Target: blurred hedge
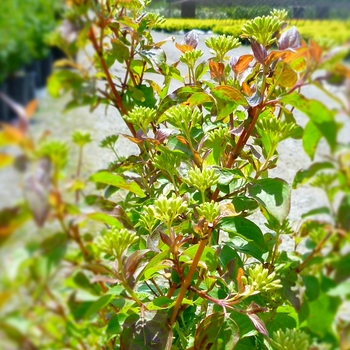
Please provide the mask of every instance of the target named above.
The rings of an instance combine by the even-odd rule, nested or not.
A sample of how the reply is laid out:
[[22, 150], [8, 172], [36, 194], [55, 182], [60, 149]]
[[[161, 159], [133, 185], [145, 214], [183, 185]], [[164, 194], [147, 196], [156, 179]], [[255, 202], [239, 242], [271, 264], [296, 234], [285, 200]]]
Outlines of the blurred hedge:
[[[345, 21], [337, 20], [290, 20], [288, 25], [297, 25], [298, 29], [305, 40], [312, 38], [316, 40], [327, 40], [331, 41], [335, 44], [342, 44], [350, 40], [350, 20]], [[214, 19], [167, 19], [164, 24], [159, 25], [154, 29], [169, 32], [175, 32], [182, 31], [186, 32], [195, 29], [206, 31], [211, 31], [216, 34], [222, 34], [231, 35], [238, 37], [241, 33], [241, 29], [246, 20], [236, 20], [226, 19], [222, 20]]]

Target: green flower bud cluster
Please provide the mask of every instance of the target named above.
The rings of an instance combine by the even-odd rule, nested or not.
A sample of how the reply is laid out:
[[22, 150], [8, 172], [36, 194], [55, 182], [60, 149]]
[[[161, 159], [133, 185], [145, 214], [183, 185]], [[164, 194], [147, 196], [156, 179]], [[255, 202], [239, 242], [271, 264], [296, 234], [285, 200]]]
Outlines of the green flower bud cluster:
[[266, 292], [277, 289], [282, 288], [282, 285], [280, 284], [281, 280], [279, 279], [274, 280], [276, 274], [275, 272], [269, 273], [268, 269], [266, 269], [261, 265], [258, 264], [248, 269], [248, 277], [242, 275], [242, 281], [246, 287], [250, 287], [245, 291], [249, 294], [256, 294], [259, 292]]
[[281, 28], [283, 21], [276, 17], [272, 16], [263, 16], [261, 17], [257, 17], [251, 20], [246, 22], [242, 28], [242, 37], [247, 38], [252, 38], [265, 47], [269, 46], [276, 40], [271, 36]]
[[241, 44], [238, 38], [232, 36], [220, 35], [216, 37], [208, 37], [205, 41], [206, 46], [211, 49], [211, 52], [216, 55], [216, 56], [220, 62], [223, 62], [227, 53], [231, 50], [239, 47]]
[[149, 233], [152, 233], [154, 225], [155, 225], [158, 220], [155, 216], [154, 207], [152, 206], [147, 206], [143, 208], [143, 211], [136, 226], [141, 226], [145, 228]]
[[124, 118], [126, 121], [131, 123], [141, 129], [145, 135], [147, 132], [147, 130], [152, 122], [156, 122], [157, 121], [156, 110], [147, 107], [137, 106], [131, 110]]
[[167, 121], [176, 127], [181, 131], [186, 134], [187, 134], [190, 129], [194, 126], [200, 123], [202, 119], [202, 115], [200, 111], [197, 107], [193, 108], [183, 105], [178, 105], [180, 106], [175, 106], [169, 109], [165, 114], [167, 118]]
[[72, 140], [72, 141], [80, 147], [82, 147], [86, 144], [90, 143], [92, 141], [90, 133], [80, 131], [76, 131], [73, 133]]
[[210, 223], [214, 222], [214, 221], [220, 214], [220, 208], [219, 204], [213, 201], [209, 202], [205, 202], [199, 205], [197, 209], [200, 216], [203, 217]]
[[160, 195], [158, 199], [155, 201], [154, 205], [150, 206], [152, 208], [155, 218], [166, 224], [167, 226], [171, 225], [174, 220], [181, 214], [185, 212], [188, 206], [186, 202], [180, 197], [178, 197], [174, 194], [172, 194], [172, 197], [168, 198], [164, 195]]
[[145, 17], [147, 22], [147, 27], [150, 31], [154, 26], [158, 26], [164, 23], [165, 23], [166, 19], [162, 16], [158, 14], [149, 12]]
[[261, 129], [263, 133], [267, 134], [270, 139], [272, 143], [277, 143], [291, 136], [296, 130], [298, 126], [294, 123], [288, 123], [284, 122], [280, 119], [277, 119], [273, 114], [269, 114], [259, 119], [257, 123], [257, 127]]
[[273, 336], [271, 340], [271, 343], [275, 350], [307, 350], [309, 347], [309, 336], [301, 330], [291, 329], [286, 329], [285, 331], [279, 330], [273, 333]]
[[62, 170], [66, 166], [68, 159], [68, 147], [65, 142], [61, 141], [51, 140], [53, 141], [45, 141], [39, 144], [39, 148], [35, 151], [37, 158], [42, 158], [46, 157], [49, 158], [57, 170]]
[[217, 141], [215, 140], [220, 140], [222, 141], [228, 138], [229, 136], [229, 127], [220, 125], [219, 127], [215, 129], [210, 131], [208, 134], [208, 141], [213, 142]]
[[270, 13], [270, 15], [279, 19], [282, 21], [285, 21], [287, 19], [288, 15], [288, 11], [284, 9], [273, 9]]
[[180, 57], [180, 61], [185, 64], [189, 66], [192, 69], [194, 66], [197, 60], [202, 56], [203, 56], [203, 52], [204, 51], [195, 49], [193, 50], [184, 52]]
[[214, 168], [209, 168], [209, 167], [202, 170], [198, 168], [190, 169], [188, 172], [188, 178], [184, 179], [184, 180], [188, 185], [192, 186], [201, 192], [204, 193], [206, 189], [210, 188], [212, 186], [216, 185], [220, 176], [220, 174], [216, 172]]
[[168, 151], [170, 152], [162, 152], [156, 155], [153, 161], [154, 166], [159, 169], [164, 170], [169, 174], [172, 176], [177, 174], [177, 169], [180, 167], [182, 156], [181, 154]]
[[123, 256], [124, 252], [133, 244], [139, 239], [136, 234], [124, 229], [113, 227], [108, 231], [103, 234], [104, 235], [98, 238], [96, 243], [100, 250], [120, 260]]

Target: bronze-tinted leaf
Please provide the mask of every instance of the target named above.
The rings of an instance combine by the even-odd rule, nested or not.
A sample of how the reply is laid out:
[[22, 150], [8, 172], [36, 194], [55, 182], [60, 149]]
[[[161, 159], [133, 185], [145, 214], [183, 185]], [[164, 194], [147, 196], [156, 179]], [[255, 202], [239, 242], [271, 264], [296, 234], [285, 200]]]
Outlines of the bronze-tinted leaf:
[[221, 312], [216, 312], [206, 317], [200, 324], [196, 331], [195, 336], [195, 340], [193, 350], [213, 349], [217, 349], [230, 350], [234, 349], [239, 339], [239, 328], [235, 322], [231, 318], [227, 317]]
[[150, 250], [151, 249], [146, 249], [142, 250], [138, 250], [136, 251], [128, 257], [124, 265], [124, 271], [126, 279], [127, 279], [133, 276], [140, 262]]
[[185, 137], [180, 135], [176, 137], [179, 142], [187, 146], [189, 145], [189, 143], [185, 138]]
[[240, 56], [236, 64], [234, 65], [233, 70], [235, 75], [242, 73], [248, 67], [250, 62], [252, 61], [254, 57], [252, 55], [248, 54]]
[[209, 66], [211, 78], [220, 81], [223, 76], [224, 70], [225, 67], [223, 63], [217, 62], [210, 60], [209, 62]]
[[48, 215], [50, 209], [49, 200], [49, 194], [51, 186], [51, 161], [47, 158], [41, 158], [37, 163], [33, 172], [26, 177], [24, 183], [24, 194], [27, 201], [32, 212], [34, 220], [39, 227], [42, 227]]
[[265, 61], [265, 63], [268, 67], [269, 66], [275, 61], [279, 59], [284, 57], [287, 53], [284, 51], [280, 51], [275, 50], [271, 51]]
[[181, 44], [175, 43], [176, 48], [180, 50], [183, 53], [190, 51], [193, 51], [194, 48], [192, 46], [185, 44]]
[[15, 206], [17, 207], [3, 208], [0, 212], [0, 245], [19, 227], [31, 218], [31, 214], [27, 207]]
[[170, 350], [172, 345], [172, 338], [173, 334], [171, 329], [167, 322], [167, 318], [168, 316], [166, 312], [159, 311], [153, 311], [143, 310], [142, 315], [132, 314], [126, 319], [123, 325], [123, 330], [120, 341], [120, 348], [124, 350], [142, 350], [146, 349], [159, 350]]
[[242, 90], [247, 96], [251, 96], [252, 92], [253, 92], [251, 88], [248, 83], [244, 82], [242, 84]]

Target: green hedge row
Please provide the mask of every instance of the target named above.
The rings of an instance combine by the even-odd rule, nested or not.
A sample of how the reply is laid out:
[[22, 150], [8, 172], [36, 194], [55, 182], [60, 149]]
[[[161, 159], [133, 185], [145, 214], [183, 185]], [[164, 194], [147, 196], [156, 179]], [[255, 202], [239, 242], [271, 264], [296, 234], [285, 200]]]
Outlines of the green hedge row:
[[[290, 20], [288, 25], [297, 25], [298, 29], [305, 40], [312, 38], [316, 40], [331, 40], [336, 44], [340, 44], [344, 43], [350, 39], [350, 20], [345, 21], [335, 20]], [[246, 20], [235, 20], [227, 19], [223, 20], [211, 19], [204, 20], [194, 19], [167, 19], [165, 23], [159, 25], [154, 29], [163, 30], [167, 32], [188, 31], [195, 29], [206, 31], [211, 31], [216, 34], [222, 34], [231, 35], [238, 37], [241, 33], [241, 29]]]
[[64, 2], [53, 0], [1, 0], [0, 23], [0, 82], [9, 74], [15, 72], [24, 65], [30, 62], [34, 59], [40, 59], [45, 57], [48, 53], [48, 48], [45, 42], [45, 36], [55, 28], [57, 23], [55, 17]]

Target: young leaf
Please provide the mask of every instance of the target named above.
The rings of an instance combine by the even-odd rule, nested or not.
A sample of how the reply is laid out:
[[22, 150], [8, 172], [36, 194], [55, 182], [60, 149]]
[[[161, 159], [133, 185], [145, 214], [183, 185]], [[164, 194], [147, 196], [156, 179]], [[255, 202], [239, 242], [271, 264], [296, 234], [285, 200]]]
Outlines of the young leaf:
[[291, 195], [290, 188], [287, 182], [281, 179], [277, 178], [268, 178], [264, 179], [261, 179], [248, 186], [248, 191], [249, 195], [253, 198], [271, 215], [276, 219], [282, 224], [287, 217], [289, 213], [290, 207], [290, 199]]
[[301, 38], [300, 34], [294, 25], [291, 28], [286, 31], [282, 33], [278, 41], [278, 46], [279, 50], [293, 49], [297, 49], [300, 46]]
[[268, 338], [269, 338], [269, 335], [265, 325], [263, 321], [254, 313], [247, 313], [247, 315], [252, 322], [254, 326], [258, 332], [264, 335]]
[[265, 64], [265, 61], [267, 57], [267, 52], [264, 46], [260, 44], [256, 41], [252, 39], [250, 40], [253, 53], [256, 60], [263, 65]]

